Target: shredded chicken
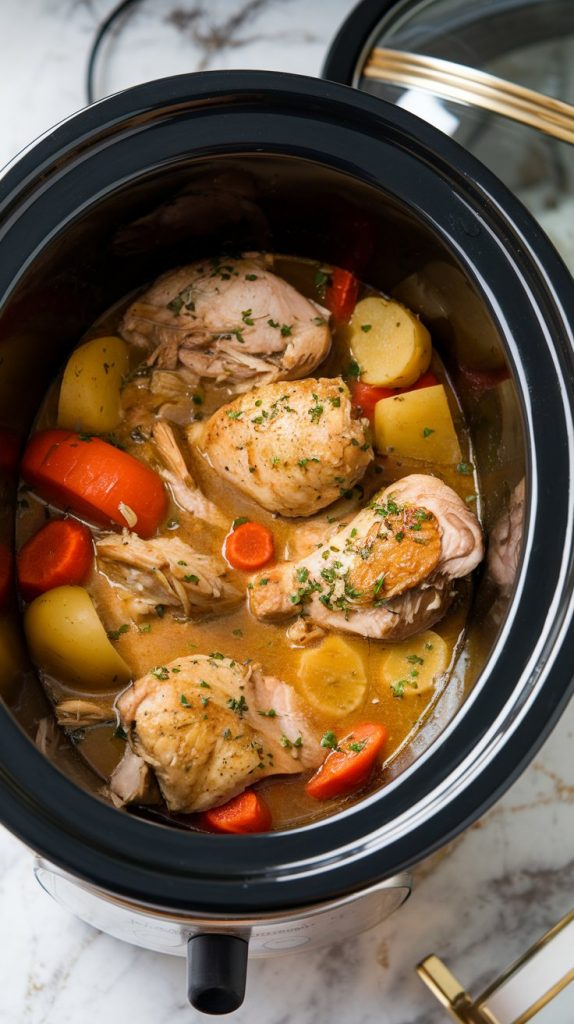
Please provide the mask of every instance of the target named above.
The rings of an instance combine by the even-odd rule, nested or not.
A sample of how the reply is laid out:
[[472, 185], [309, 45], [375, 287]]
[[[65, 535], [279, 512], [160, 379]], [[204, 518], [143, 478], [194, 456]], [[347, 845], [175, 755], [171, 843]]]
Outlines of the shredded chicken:
[[326, 356], [330, 347], [329, 312], [303, 296], [290, 285], [270, 271], [265, 257], [256, 254], [247, 258], [208, 259], [165, 273], [127, 309], [119, 329], [121, 336], [133, 344], [152, 351], [147, 363], [162, 369], [175, 370], [181, 365], [200, 378], [232, 386], [238, 391], [247, 390], [254, 385], [302, 377], [309, 374]]
[[309, 516], [335, 501], [361, 479], [373, 456], [368, 434], [368, 420], [353, 418], [350, 394], [341, 377], [265, 385], [218, 409], [200, 429], [193, 427], [193, 440], [218, 474], [270, 511], [287, 516]]
[[158, 471], [169, 486], [174, 500], [179, 507], [200, 518], [227, 529], [229, 525], [229, 519], [224, 516], [216, 505], [205, 497], [193, 478], [175, 438], [172, 427], [165, 420], [158, 420], [154, 425], [152, 434], [155, 445], [165, 467]]
[[122, 758], [114, 770], [110, 779], [109, 794], [115, 806], [120, 807], [130, 803], [145, 804], [160, 803], [161, 795], [153, 772], [145, 760], [134, 753], [130, 746], [126, 744], [126, 749]]
[[298, 773], [321, 763], [323, 755], [317, 733], [307, 720], [302, 706], [294, 690], [280, 680], [264, 676], [258, 666], [240, 664], [219, 654], [182, 657], [155, 669], [134, 683], [118, 700], [118, 710], [132, 750], [153, 769], [169, 810], [187, 813], [204, 810], [223, 803], [257, 780], [270, 775]]
[[111, 705], [107, 707], [85, 699], [67, 699], [58, 703], [55, 707], [56, 718], [59, 725], [68, 728], [74, 729], [85, 728], [97, 724], [115, 721], [116, 715]]
[[458, 495], [438, 478], [413, 474], [398, 481], [376, 495], [370, 504], [312, 553], [299, 561], [283, 563], [254, 578], [250, 596], [251, 612], [261, 620], [280, 620], [301, 612], [314, 625], [381, 639], [402, 639], [434, 624], [443, 616], [454, 595], [453, 580], [469, 575], [482, 559], [484, 553], [482, 535], [477, 519]]
[[96, 541], [97, 558], [106, 574], [120, 589], [120, 594], [130, 615], [135, 618], [150, 613], [159, 605], [173, 608], [188, 616], [195, 612], [210, 612], [216, 602], [219, 610], [242, 600], [242, 593], [227, 578], [229, 570], [221, 558], [197, 552], [188, 544], [175, 537], [161, 537], [146, 541], [124, 529], [122, 534], [113, 533], [105, 534]]

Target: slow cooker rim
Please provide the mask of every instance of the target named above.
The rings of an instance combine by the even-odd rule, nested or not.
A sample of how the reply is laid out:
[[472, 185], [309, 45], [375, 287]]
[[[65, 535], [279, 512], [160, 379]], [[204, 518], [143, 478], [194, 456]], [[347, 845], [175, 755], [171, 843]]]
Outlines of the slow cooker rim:
[[[229, 83], [234, 81], [244, 89], [255, 88], [260, 91], [263, 84], [262, 79], [265, 79], [274, 92], [278, 89], [277, 76], [266, 73], [236, 73], [232, 72], [222, 73], [214, 72], [199, 76], [178, 76], [177, 80], [169, 79], [164, 83], [149, 83], [145, 86], [136, 87], [136, 90], [128, 90], [127, 93], [131, 98], [135, 92], [146, 95], [152, 87], [157, 96], [158, 87], [164, 85], [164, 91], [170, 91], [175, 88], [175, 82], [182, 84], [192, 78], [194, 89], [197, 93], [198, 83], [198, 78], [204, 80], [206, 92], [210, 88], [210, 84], [215, 78], [222, 79], [226, 87]], [[318, 83], [313, 80], [302, 79], [295, 76], [281, 76], [281, 85], [284, 92], [288, 92], [292, 84], [297, 86], [300, 92], [304, 84], [313, 97], [317, 99], [317, 92], [327, 93], [327, 97], [332, 96], [334, 91], [335, 95], [334, 98], [337, 99], [339, 93], [341, 100], [349, 101], [352, 94], [353, 98], [352, 105], [356, 105], [358, 101], [356, 95], [349, 90], [336, 86], [328, 86]], [[548, 248], [548, 244], [543, 239], [540, 231], [538, 241], [539, 246], [542, 242], [542, 247], [547, 246], [547, 251], [545, 255], [544, 263], [546, 266], [549, 259], [551, 263], [554, 262], [554, 271], [560, 275], [564, 276], [564, 270], [556, 254]], [[340, 880], [340, 883], [343, 887], [340, 891], [356, 885], [364, 884], [364, 878], [352, 879], [352, 872], [348, 871], [345, 877]], [[434, 845], [440, 845], [442, 841], [445, 841], [449, 834], [454, 834], [454, 831], [458, 831], [460, 827], [464, 827], [465, 821], [462, 825], [451, 823], [451, 832], [445, 831], [441, 837], [435, 839]], [[309, 899], [314, 899], [319, 894], [317, 888], [317, 878], [311, 881], [311, 887], [307, 886]], [[254, 841], [241, 839], [237, 840], [228, 839], [226, 836], [226, 842], [239, 844], [238, 849], [242, 847], [244, 852], [247, 852], [247, 846]], [[55, 856], [47, 849], [45, 848], [40, 851], [45, 854], [48, 858], [62, 864], [62, 857]], [[254, 900], [254, 894], [253, 889], [250, 885], [248, 895], [246, 895], [246, 905], [253, 906]], [[380, 101], [374, 101], [369, 98], [364, 98], [367, 102], [367, 108], [374, 112], [373, 105], [377, 108], [381, 106]], [[298, 894], [297, 900], [305, 902], [305, 887], [299, 884], [298, 889]], [[74, 861], [65, 865], [70, 868], [77, 874], [82, 873], [78, 870], [77, 863], [74, 857]], [[113, 813], [115, 821], [119, 820], [115, 817], [116, 813], [102, 804], [97, 805], [108, 815]], [[532, 225], [535, 223], [529, 218], [530, 223], [526, 223], [527, 232], [525, 233], [532, 235]], [[454, 146], [457, 152], [459, 159], [462, 152], [457, 145], [448, 141], [448, 145], [445, 147]], [[23, 836], [33, 847], [38, 848], [37, 837], [35, 842], [33, 839]], [[480, 168], [480, 165], [476, 165], [476, 161], [470, 159], [470, 169], [467, 168], [466, 173], [471, 174], [473, 164]], [[499, 788], [503, 788], [509, 783], [508, 776], [505, 776], [503, 782], [499, 782]], [[417, 125], [417, 134], [424, 134], [424, 130], [427, 126]], [[432, 129], [430, 133], [432, 141], [437, 143], [437, 133]], [[286, 837], [296, 833], [282, 833], [280, 837], [276, 836], [275, 838], [280, 838], [283, 842]], [[483, 809], [479, 806], [478, 812], [473, 810], [468, 820], [474, 817]], [[99, 109], [105, 104], [110, 104], [112, 100], [106, 100], [97, 105]], [[406, 120], [407, 124], [411, 121], [411, 128], [416, 119], [407, 116]], [[408, 852], [405, 851], [406, 860], [401, 860], [401, 866], [408, 863]], [[123, 93], [111, 99], [122, 99], [126, 97], [126, 93]], [[554, 715], [558, 713], [557, 708], [560, 701], [554, 702]], [[419, 851], [411, 857], [411, 861], [422, 855]], [[2, 718], [7, 719], [8, 715], [4, 708], [2, 711]], [[83, 116], [82, 112], [70, 120], [81, 119]], [[47, 141], [53, 146], [54, 142], [53, 136], [50, 136]], [[68, 786], [74, 786], [62, 776], [61, 781], [67, 783]], [[396, 125], [397, 118], [394, 118], [395, 126], [404, 129], [404, 124]], [[29, 741], [22, 735], [22, 740], [30, 747]], [[94, 874], [90, 873], [87, 877], [94, 880]], [[562, 693], [562, 700], [566, 700], [566, 694]], [[257, 844], [261, 842], [261, 836], [256, 839]], [[523, 209], [517, 203], [518, 212]], [[58, 771], [50, 765], [50, 769], [54, 772]], [[364, 99], [361, 97], [360, 105], [363, 105]], [[399, 120], [404, 121], [403, 112]], [[270, 883], [276, 887], [276, 880]], [[377, 116], [380, 116], [380, 111], [376, 109]], [[520, 766], [516, 766], [514, 770], [517, 772]], [[291, 895], [288, 902], [293, 902]], [[550, 723], [548, 723], [546, 728], [550, 729]], [[487, 798], [485, 802], [493, 802]], [[56, 134], [63, 129], [57, 129]], [[86, 114], [91, 112], [89, 110], [83, 113]], [[327, 892], [333, 891], [330, 887]], [[491, 176], [487, 174], [486, 177], [490, 177], [494, 181]], [[18, 832], [18, 827], [13, 830]], [[179, 906], [182, 902], [178, 899]], [[93, 804], [99, 803], [94, 800]], [[45, 761], [41, 759], [44, 766]], [[273, 837], [266, 837], [267, 840]], [[385, 871], [386, 876], [389, 871]], [[540, 737], [540, 742], [542, 741], [542, 737]], [[283, 900], [284, 893], [281, 897]], [[68, 121], [65, 125], [69, 125]], [[481, 172], [485, 169], [481, 168]], [[508, 200], [508, 196], [504, 197]], [[41, 758], [41, 754], [37, 756]], [[145, 106], [145, 103], [140, 106]], [[518, 220], [520, 223], [520, 216]]]

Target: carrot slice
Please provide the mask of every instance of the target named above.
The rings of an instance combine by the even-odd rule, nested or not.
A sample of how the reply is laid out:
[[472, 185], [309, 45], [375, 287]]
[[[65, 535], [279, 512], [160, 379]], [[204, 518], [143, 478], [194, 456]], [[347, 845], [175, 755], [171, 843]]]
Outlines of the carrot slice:
[[12, 585], [13, 565], [13, 557], [12, 552], [6, 544], [0, 544], [0, 609], [4, 609], [7, 605], [9, 600]]
[[439, 383], [435, 375], [429, 371], [421, 376], [417, 382], [409, 387], [393, 389], [369, 385], [360, 381], [351, 384], [351, 392], [353, 404], [359, 408], [364, 416], [373, 421], [375, 406], [378, 401], [428, 387], [434, 386]]
[[228, 535], [225, 545], [225, 555], [230, 564], [237, 569], [248, 572], [257, 570], [269, 564], [274, 559], [274, 540], [272, 532], [260, 523], [248, 521], [239, 525]]
[[336, 320], [345, 321], [350, 320], [356, 304], [359, 287], [358, 279], [350, 272], [337, 267], [332, 272], [330, 283], [326, 291], [325, 302]]
[[91, 535], [86, 526], [74, 520], [59, 519], [49, 522], [24, 544], [17, 556], [18, 581], [23, 598], [28, 601], [53, 588], [68, 585], [79, 585], [85, 580], [93, 561], [93, 547]]
[[240, 834], [269, 831], [272, 821], [270, 810], [261, 797], [252, 790], [248, 790], [231, 799], [225, 804], [202, 813], [200, 817], [200, 823], [202, 827], [219, 832]]
[[344, 795], [362, 786], [367, 782], [375, 764], [378, 755], [387, 739], [388, 731], [384, 725], [371, 722], [357, 724], [344, 739], [337, 743], [333, 735], [333, 742], [337, 744], [330, 752], [323, 763], [306, 785], [306, 791], [313, 798], [323, 800]]
[[61, 430], [48, 430], [36, 434], [28, 444], [23, 457], [21, 470], [23, 478], [46, 500], [100, 525], [128, 527], [145, 539], [153, 535], [167, 511], [167, 498], [161, 478], [144, 463], [98, 438]]

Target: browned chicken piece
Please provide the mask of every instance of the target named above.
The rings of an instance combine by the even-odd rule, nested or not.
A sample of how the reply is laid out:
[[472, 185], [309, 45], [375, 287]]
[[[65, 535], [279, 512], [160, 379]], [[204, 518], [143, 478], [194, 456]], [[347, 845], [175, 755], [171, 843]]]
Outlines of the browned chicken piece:
[[332, 503], [359, 481], [373, 458], [366, 419], [353, 418], [350, 394], [341, 377], [270, 384], [251, 391], [216, 411], [205, 424], [191, 428], [190, 438], [219, 475], [269, 511], [287, 516], [309, 516]]
[[431, 626], [443, 616], [454, 595], [453, 580], [469, 575], [482, 559], [484, 552], [481, 529], [475, 516], [455, 492], [436, 477], [416, 474], [402, 478], [374, 496], [372, 501], [345, 526], [338, 529], [323, 545], [301, 560], [282, 564], [254, 577], [249, 599], [252, 613], [260, 620], [278, 620], [302, 613], [306, 621], [318, 626], [380, 639], [402, 639]]
[[264, 676], [259, 666], [241, 664], [216, 653], [210, 656], [199, 655], [179, 658], [164, 666], [159, 666], [133, 684], [118, 700], [117, 707], [132, 751], [152, 769], [169, 810], [187, 813], [205, 810], [223, 803], [260, 779], [270, 775], [298, 773], [321, 763], [324, 754], [316, 731], [306, 718], [303, 707], [293, 689], [278, 679]]
[[303, 296], [288, 283], [271, 272], [268, 258], [256, 254], [242, 259], [207, 259], [170, 271], [162, 276], [128, 308], [118, 330], [124, 339], [151, 352], [148, 364], [172, 371], [183, 365], [198, 378], [232, 386], [239, 392], [255, 385], [307, 376], [326, 356], [330, 347], [329, 312]]
[[165, 420], [157, 420], [153, 428], [152, 437], [164, 466], [159, 468], [159, 473], [168, 485], [176, 504], [182, 509], [217, 526], [228, 529], [231, 522], [215, 504], [205, 497], [193, 478], [175, 438], [173, 428]]
[[122, 534], [112, 533], [101, 536], [96, 542], [96, 552], [99, 567], [116, 587], [129, 615], [134, 618], [151, 613], [159, 605], [174, 609], [186, 616], [199, 613], [208, 613], [216, 606], [219, 611], [243, 600], [243, 594], [229, 579], [229, 570], [222, 558], [197, 552], [188, 544], [176, 537], [161, 537], [145, 541], [125, 529]]

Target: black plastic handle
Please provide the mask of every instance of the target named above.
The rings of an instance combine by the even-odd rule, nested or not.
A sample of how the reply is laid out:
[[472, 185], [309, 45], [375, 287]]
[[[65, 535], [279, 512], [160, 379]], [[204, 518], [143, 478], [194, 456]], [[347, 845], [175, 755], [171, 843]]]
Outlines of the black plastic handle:
[[206, 1014], [220, 1015], [232, 1012], [240, 1007], [243, 1002], [245, 993], [248, 952], [248, 941], [236, 935], [207, 933], [195, 935], [189, 939], [187, 947], [188, 981], [188, 999], [194, 1008]]

